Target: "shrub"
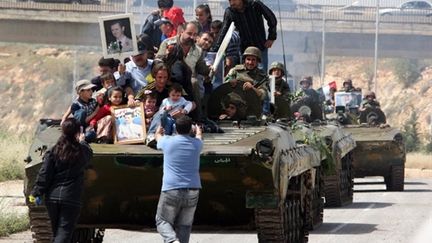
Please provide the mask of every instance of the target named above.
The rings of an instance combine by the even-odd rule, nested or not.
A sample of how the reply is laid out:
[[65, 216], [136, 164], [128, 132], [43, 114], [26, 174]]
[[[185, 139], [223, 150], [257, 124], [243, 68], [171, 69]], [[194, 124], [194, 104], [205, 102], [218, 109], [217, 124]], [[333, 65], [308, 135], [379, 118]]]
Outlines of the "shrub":
[[417, 125], [418, 116], [416, 112], [414, 110], [411, 114], [410, 118], [406, 121], [403, 127], [403, 136], [405, 141], [406, 151], [409, 152], [418, 151], [420, 148], [420, 140]]
[[[18, 232], [24, 231], [28, 229], [29, 229], [29, 219], [27, 214], [19, 214], [15, 212], [10, 212], [9, 209], [5, 208], [0, 208], [0, 237], [8, 236], [9, 235]], [[5, 205], [1, 203], [0, 201], [0, 205]]]
[[398, 81], [406, 87], [408, 87], [413, 84], [418, 80], [421, 75], [420, 70], [419, 63], [417, 60], [413, 59], [395, 59], [392, 63], [393, 68], [394, 70], [393, 71]]

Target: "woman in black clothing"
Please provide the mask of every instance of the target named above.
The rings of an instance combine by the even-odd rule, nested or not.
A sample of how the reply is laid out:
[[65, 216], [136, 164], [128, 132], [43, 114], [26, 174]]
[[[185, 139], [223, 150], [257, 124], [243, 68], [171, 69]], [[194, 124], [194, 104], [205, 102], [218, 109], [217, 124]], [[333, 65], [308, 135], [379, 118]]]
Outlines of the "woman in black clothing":
[[45, 202], [51, 222], [53, 234], [53, 243], [67, 243], [71, 241], [71, 238], [79, 216], [81, 205], [81, 195], [83, 190], [84, 172], [92, 156], [92, 151], [88, 144], [84, 141], [84, 134], [80, 132], [80, 123], [71, 117], [62, 124], [62, 134], [52, 149], [46, 152], [43, 159], [43, 164], [39, 172], [35, 185], [31, 194], [31, 197], [39, 198], [45, 195]]

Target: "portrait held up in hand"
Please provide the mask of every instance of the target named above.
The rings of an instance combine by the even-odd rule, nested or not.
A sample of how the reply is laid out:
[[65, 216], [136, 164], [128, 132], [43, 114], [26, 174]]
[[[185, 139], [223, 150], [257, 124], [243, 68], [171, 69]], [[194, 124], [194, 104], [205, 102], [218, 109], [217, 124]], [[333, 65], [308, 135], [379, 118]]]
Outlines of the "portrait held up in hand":
[[143, 104], [133, 107], [124, 106], [113, 108], [114, 122], [115, 125], [114, 140], [115, 143], [128, 144], [140, 143], [144, 143], [146, 136], [145, 120], [144, 115], [144, 111]]
[[133, 26], [133, 16], [130, 14], [123, 14], [119, 15], [102, 17], [99, 19], [101, 36], [102, 41], [103, 55], [106, 58], [113, 57], [117, 58], [122, 56], [126, 57], [138, 52], [137, 43], [135, 36], [135, 29]]

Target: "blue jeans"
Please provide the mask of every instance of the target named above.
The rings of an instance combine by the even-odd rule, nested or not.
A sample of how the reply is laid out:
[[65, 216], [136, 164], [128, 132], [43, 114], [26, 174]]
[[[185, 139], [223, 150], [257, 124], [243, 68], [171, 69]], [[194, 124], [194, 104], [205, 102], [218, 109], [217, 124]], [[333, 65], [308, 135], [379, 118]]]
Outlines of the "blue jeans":
[[[87, 116], [86, 112], [84, 109], [80, 109], [76, 111], [75, 111], [73, 115], [74, 119], [78, 121], [83, 128], [85, 130], [87, 126], [86, 120]], [[94, 130], [90, 130], [88, 131], [84, 131], [85, 133], [85, 141], [89, 143], [96, 139], [96, 133]]]
[[80, 211], [80, 206], [73, 206], [56, 201], [47, 201], [46, 204], [47, 211], [50, 218], [53, 235], [53, 243], [59, 243], [70, 242], [79, 217]]
[[169, 243], [178, 240], [182, 243], [188, 243], [189, 241], [191, 231], [195, 212], [199, 196], [199, 189], [175, 189], [173, 190], [165, 191], [161, 192], [158, 204], [156, 216], [156, 222], [157, 230], [162, 237], [163, 237], [164, 243]]
[[155, 134], [156, 131], [159, 125], [160, 125], [164, 128], [165, 132], [164, 134], [167, 135], [172, 135], [173, 132], [175, 127], [175, 119], [168, 114], [168, 112], [164, 111], [157, 111], [159, 112], [155, 113], [150, 124], [150, 126], [148, 130], [148, 134]]

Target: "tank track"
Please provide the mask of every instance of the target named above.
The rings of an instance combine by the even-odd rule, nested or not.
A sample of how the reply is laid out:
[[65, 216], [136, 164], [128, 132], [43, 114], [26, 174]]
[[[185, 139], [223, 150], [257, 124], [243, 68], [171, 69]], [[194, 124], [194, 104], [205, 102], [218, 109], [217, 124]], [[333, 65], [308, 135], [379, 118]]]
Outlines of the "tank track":
[[[52, 232], [50, 220], [45, 205], [40, 206], [28, 205], [29, 209], [30, 229], [32, 233], [33, 242], [38, 243], [52, 243]], [[72, 238], [72, 242], [77, 243], [100, 243], [103, 241], [104, 231], [103, 229], [87, 228], [77, 228], [74, 232]]]
[[51, 237], [52, 239], [52, 233], [50, 220], [46, 209], [45, 206], [39, 206], [29, 205], [29, 213], [30, 225], [30, 229], [32, 233], [33, 242], [38, 243], [48, 243], [52, 242]]
[[[305, 221], [305, 215], [309, 215], [311, 203], [307, 194], [311, 194], [310, 192], [311, 186], [307, 189], [307, 184], [311, 185], [310, 181], [310, 172], [308, 171], [301, 176], [290, 179], [290, 189], [291, 193], [287, 197], [286, 202], [277, 208], [255, 208], [255, 223], [258, 233], [258, 239], [259, 243], [307, 243], [309, 233]], [[301, 186], [305, 191], [305, 196], [302, 197]], [[302, 199], [307, 202], [304, 206], [302, 203]], [[291, 188], [293, 187], [298, 187], [295, 189]]]
[[306, 225], [309, 230], [312, 230], [317, 228], [323, 223], [324, 205], [324, 178], [323, 171], [321, 167], [317, 167], [316, 170], [315, 174], [316, 174], [314, 187], [312, 188], [311, 189], [311, 194], [310, 199], [312, 203], [312, 209], [310, 213], [308, 218], [306, 220]]
[[386, 177], [385, 180], [387, 191], [403, 191], [404, 189], [404, 165], [398, 165], [396, 166], [392, 166], [391, 168], [391, 172], [390, 176]]
[[353, 160], [353, 156], [351, 152], [344, 156], [341, 160], [341, 168], [336, 170], [336, 175], [331, 175], [325, 176], [324, 182], [325, 186], [325, 207], [338, 207], [346, 205], [352, 203], [353, 199], [353, 188], [354, 184], [353, 179], [354, 179]]

